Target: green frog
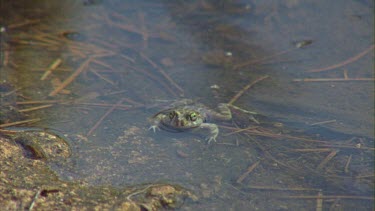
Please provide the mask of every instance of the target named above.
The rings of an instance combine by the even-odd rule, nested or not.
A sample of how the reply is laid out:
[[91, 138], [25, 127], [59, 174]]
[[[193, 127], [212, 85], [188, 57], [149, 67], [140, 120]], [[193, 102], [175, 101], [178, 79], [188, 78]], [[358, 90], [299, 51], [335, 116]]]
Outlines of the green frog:
[[228, 121], [232, 119], [232, 114], [229, 108], [228, 104], [222, 103], [219, 104], [216, 111], [208, 108], [202, 104], [195, 102], [191, 100], [183, 100], [172, 104], [170, 107], [157, 113], [149, 119], [152, 126], [148, 129], [155, 131], [160, 128], [167, 131], [176, 132], [182, 132], [189, 131], [198, 134], [205, 135], [208, 142], [209, 143], [213, 141], [216, 142], [216, 139], [219, 133], [219, 129], [217, 125], [212, 122], [223, 121]]

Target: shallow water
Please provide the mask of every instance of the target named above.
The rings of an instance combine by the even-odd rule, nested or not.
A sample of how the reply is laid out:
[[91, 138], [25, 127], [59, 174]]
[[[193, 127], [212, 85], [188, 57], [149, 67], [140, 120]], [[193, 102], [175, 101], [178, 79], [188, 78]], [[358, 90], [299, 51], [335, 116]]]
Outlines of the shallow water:
[[[110, 0], [106, 1], [50, 1], [1, 3], [0, 24], [4, 27], [1, 35], [1, 81], [11, 83], [18, 92], [18, 109], [50, 104], [51, 107], [29, 112], [27, 117], [43, 119], [31, 126], [58, 130], [68, 135], [75, 153], [67, 166], [51, 166], [64, 180], [82, 180], [93, 185], [111, 184], [116, 187], [153, 182], [166, 182], [177, 183], [198, 193], [201, 199], [199, 203], [186, 204], [182, 209], [253, 210], [310, 210], [316, 207], [316, 195], [333, 196], [324, 199], [324, 209], [373, 209], [373, 179], [374, 99], [373, 2], [364, 0], [310, 1], [289, 0], [285, 1], [124, 1]], [[187, 98], [194, 99], [213, 108], [219, 103], [228, 102], [248, 84], [267, 75], [269, 76], [245, 91], [233, 104], [244, 109], [258, 112], [261, 124], [257, 125], [245, 114], [234, 110], [234, 121], [218, 123], [221, 131], [216, 144], [207, 145], [202, 138], [186, 133], [150, 132], [147, 119], [172, 101]], [[261, 126], [263, 134], [228, 134], [236, 127]], [[60, 64], [44, 80], [40, 79], [51, 64], [60, 60]], [[240, 182], [238, 180], [250, 166], [259, 161], [254, 170]], [[307, 78], [318, 80], [313, 82], [295, 80]], [[325, 143], [304, 141], [304, 139], [323, 141]], [[334, 156], [324, 164], [323, 160], [330, 155]], [[282, 128], [274, 126], [276, 122], [284, 124]], [[289, 135], [276, 139], [276, 134]], [[339, 200], [338, 195], [348, 197]], [[305, 149], [316, 149], [310, 153]], [[27, 105], [20, 102], [34, 102]]]

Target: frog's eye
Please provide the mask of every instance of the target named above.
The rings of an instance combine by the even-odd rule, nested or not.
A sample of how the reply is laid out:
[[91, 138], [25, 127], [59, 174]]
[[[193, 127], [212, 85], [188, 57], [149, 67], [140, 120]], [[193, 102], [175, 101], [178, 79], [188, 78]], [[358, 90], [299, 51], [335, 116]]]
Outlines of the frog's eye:
[[176, 116], [176, 112], [174, 111], [173, 111], [169, 113], [169, 118], [172, 119]]
[[190, 114], [189, 117], [190, 120], [193, 121], [197, 120], [197, 114], [194, 112]]

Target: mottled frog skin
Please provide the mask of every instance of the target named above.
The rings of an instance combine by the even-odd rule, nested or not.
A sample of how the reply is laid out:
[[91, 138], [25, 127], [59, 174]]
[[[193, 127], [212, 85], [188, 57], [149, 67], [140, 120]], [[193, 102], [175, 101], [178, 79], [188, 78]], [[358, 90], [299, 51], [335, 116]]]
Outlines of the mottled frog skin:
[[154, 131], [159, 128], [167, 131], [176, 132], [183, 132], [188, 131], [206, 136], [206, 140], [210, 143], [212, 141], [216, 142], [216, 137], [218, 136], [219, 132], [218, 126], [212, 122], [223, 121], [227, 121], [232, 119], [232, 115], [228, 105], [223, 103], [219, 104], [216, 111], [208, 108], [202, 104], [193, 102], [192, 100], [183, 100], [172, 104], [170, 107], [157, 113], [150, 119], [150, 123], [153, 125], [149, 128]]

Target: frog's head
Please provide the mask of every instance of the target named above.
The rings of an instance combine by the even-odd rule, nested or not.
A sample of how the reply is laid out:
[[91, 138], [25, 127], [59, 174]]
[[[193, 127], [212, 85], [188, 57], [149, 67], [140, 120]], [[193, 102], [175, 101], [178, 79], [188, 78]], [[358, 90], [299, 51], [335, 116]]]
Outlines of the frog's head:
[[183, 109], [179, 110], [174, 109], [176, 110], [170, 110], [166, 112], [164, 117], [161, 121], [163, 125], [171, 129], [180, 130], [189, 129], [197, 127], [201, 125], [204, 121], [204, 119], [200, 113], [196, 111], [188, 109]]

